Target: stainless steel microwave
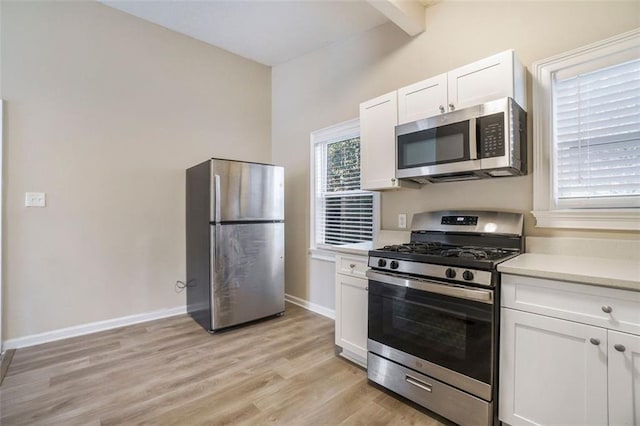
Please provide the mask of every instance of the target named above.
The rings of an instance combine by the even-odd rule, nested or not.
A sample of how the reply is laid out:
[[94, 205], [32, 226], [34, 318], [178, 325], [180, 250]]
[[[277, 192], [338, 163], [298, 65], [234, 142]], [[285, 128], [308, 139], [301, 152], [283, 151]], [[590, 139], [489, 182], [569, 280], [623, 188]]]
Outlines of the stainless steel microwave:
[[396, 178], [416, 181], [420, 183], [450, 181], [521, 175], [527, 174], [527, 144], [526, 113], [511, 97], [498, 100], [401, 125], [396, 126]]

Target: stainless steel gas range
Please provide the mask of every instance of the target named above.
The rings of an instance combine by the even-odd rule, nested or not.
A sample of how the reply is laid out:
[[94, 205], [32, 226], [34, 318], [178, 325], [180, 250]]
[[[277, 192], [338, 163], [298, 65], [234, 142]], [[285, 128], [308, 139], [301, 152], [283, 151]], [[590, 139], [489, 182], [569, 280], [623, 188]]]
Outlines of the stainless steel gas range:
[[523, 215], [516, 213], [481, 211], [438, 211], [414, 214], [410, 243], [385, 247], [369, 252], [368, 287], [368, 375], [369, 379], [461, 425], [494, 424], [497, 420], [496, 413], [500, 275], [496, 268], [499, 263], [523, 252]]

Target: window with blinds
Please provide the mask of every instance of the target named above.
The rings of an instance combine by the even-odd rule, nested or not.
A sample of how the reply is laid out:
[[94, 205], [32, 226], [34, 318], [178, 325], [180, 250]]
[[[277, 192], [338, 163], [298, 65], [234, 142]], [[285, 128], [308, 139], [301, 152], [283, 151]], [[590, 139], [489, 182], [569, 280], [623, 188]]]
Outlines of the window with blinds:
[[359, 127], [351, 126], [350, 130], [336, 133], [329, 129], [325, 129], [314, 137], [315, 187], [315, 201], [314, 205], [315, 225], [315, 245], [339, 245], [373, 240], [374, 220], [374, 193], [360, 190], [360, 148]]
[[556, 208], [619, 208], [640, 206], [640, 58], [626, 62], [610, 65], [574, 75], [555, 75], [552, 82], [553, 108], [554, 161], [553, 179]]

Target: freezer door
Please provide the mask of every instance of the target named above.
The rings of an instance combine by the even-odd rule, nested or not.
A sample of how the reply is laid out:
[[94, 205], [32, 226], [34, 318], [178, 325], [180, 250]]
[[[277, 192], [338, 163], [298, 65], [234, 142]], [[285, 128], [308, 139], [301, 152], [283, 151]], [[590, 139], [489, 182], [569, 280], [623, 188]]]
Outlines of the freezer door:
[[[284, 220], [284, 169], [278, 166], [214, 159], [211, 163], [211, 222], [273, 220]], [[218, 208], [219, 215], [216, 219], [216, 208]]]
[[211, 225], [212, 239], [212, 288], [211, 315], [212, 331], [276, 314], [284, 311], [284, 223], [253, 223], [251, 224], [228, 224], [220, 226]]

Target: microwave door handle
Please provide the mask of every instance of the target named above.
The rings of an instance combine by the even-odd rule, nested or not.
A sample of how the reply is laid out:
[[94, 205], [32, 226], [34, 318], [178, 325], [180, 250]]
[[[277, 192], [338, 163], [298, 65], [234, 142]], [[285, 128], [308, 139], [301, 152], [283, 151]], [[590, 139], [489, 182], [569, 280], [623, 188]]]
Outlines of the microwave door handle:
[[469, 140], [470, 160], [474, 160], [478, 159], [477, 140], [477, 135], [478, 129], [476, 123], [476, 118], [469, 118]]

